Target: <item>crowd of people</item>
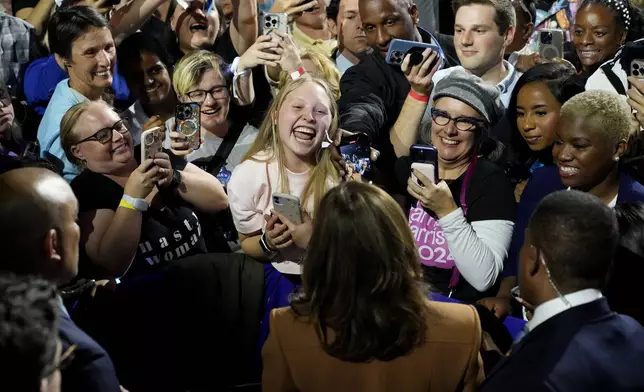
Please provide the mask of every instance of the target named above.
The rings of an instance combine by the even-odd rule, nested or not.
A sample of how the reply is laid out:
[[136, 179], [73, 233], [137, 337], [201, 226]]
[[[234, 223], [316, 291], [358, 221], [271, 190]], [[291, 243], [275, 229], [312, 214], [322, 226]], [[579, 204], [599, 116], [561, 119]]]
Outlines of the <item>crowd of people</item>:
[[[195, 0], [32, 0], [8, 3], [1, 15], [0, 77], [0, 389], [10, 391], [75, 392], [264, 390], [268, 391], [644, 391], [644, 314], [636, 288], [644, 260], [644, 11], [641, 2], [628, 0]], [[401, 41], [413, 48], [398, 65], [387, 60], [392, 45]], [[554, 58], [541, 49], [543, 33], [563, 39]], [[343, 157], [342, 147], [358, 140], [364, 143]], [[151, 152], [146, 136], [153, 135], [160, 147]]]

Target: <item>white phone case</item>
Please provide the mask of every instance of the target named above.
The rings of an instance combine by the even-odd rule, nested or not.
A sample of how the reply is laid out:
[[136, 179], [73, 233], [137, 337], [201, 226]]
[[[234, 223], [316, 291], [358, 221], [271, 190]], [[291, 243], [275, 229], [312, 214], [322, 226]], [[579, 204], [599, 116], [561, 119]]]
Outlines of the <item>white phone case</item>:
[[272, 195], [273, 199], [273, 209], [283, 215], [292, 222], [296, 224], [303, 224], [300, 201], [297, 197], [288, 194], [280, 193], [275, 193]]
[[[413, 162], [411, 166], [412, 170], [417, 170], [423, 174], [435, 184], [436, 183], [435, 172], [435, 167], [433, 164]], [[419, 182], [418, 178], [412, 173], [412, 178], [418, 185], [423, 186], [423, 184]]]
[[152, 159], [157, 153], [162, 152], [163, 142], [164, 141], [161, 135], [161, 127], [156, 127], [149, 130], [145, 131], [141, 134], [141, 163], [148, 159]]

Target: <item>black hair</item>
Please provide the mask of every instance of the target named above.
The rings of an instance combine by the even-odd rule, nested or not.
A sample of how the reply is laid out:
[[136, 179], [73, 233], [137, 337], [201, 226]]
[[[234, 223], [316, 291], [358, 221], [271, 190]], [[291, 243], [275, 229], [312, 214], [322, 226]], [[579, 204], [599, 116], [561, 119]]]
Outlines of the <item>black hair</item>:
[[108, 27], [108, 22], [95, 8], [86, 6], [71, 6], [73, 7], [62, 8], [52, 15], [48, 27], [49, 46], [52, 52], [63, 58], [67, 59], [71, 58], [73, 43], [79, 38], [93, 28], [101, 29]]
[[551, 63], [537, 65], [531, 68], [520, 77], [513, 89], [507, 112], [510, 129], [510, 152], [508, 174], [513, 183], [517, 183], [527, 179], [530, 175], [529, 167], [535, 162], [552, 163], [551, 148], [538, 152], [532, 151], [521, 135], [517, 125], [517, 104], [519, 91], [529, 83], [538, 82], [545, 84], [556, 100], [562, 104], [574, 96], [585, 91], [584, 81], [573, 68], [562, 64]]
[[326, 15], [327, 19], [330, 19], [337, 23], [338, 18], [339, 14], [340, 2], [342, 0], [331, 0], [329, 4], [326, 9]]
[[609, 273], [619, 237], [618, 223], [613, 211], [598, 198], [588, 193], [572, 190], [565, 190], [548, 195], [539, 204], [532, 215], [528, 227], [531, 244], [539, 249], [551, 274], [552, 279], [559, 289], [566, 293], [590, 288], [603, 289]]
[[49, 376], [54, 369], [54, 362], [57, 350], [58, 320], [59, 309], [54, 285], [42, 279], [31, 276], [16, 276], [12, 274], [0, 274], [0, 337], [0, 369], [2, 369], [2, 387], [8, 391], [31, 391], [35, 392], [40, 390], [41, 379]]
[[578, 7], [578, 12], [584, 7], [593, 4], [598, 4], [610, 9], [613, 13], [616, 24], [619, 30], [627, 32], [626, 38], [626, 42], [631, 42], [641, 38], [644, 36], [644, 18], [641, 10], [630, 4], [630, 0], [582, 0]]
[[644, 323], [644, 307], [642, 307], [642, 298], [631, 288], [639, 286], [644, 267], [644, 202], [616, 204], [615, 212], [619, 226], [620, 236], [613, 267], [612, 273], [604, 293], [608, 299], [611, 310], [631, 316], [641, 323]]
[[529, 21], [527, 22], [536, 23], [537, 11], [535, 3], [529, 0], [512, 0], [515, 10], [517, 17], [521, 13], [527, 15]]
[[[171, 75], [178, 58], [163, 44], [158, 37], [146, 30], [133, 34], [124, 40], [117, 48], [117, 58], [121, 59], [121, 62], [126, 61], [126, 62], [139, 61], [143, 52], [157, 56]], [[137, 75], [137, 71], [129, 66], [123, 66], [121, 71], [128, 84], [133, 80], [140, 80], [142, 75]]]

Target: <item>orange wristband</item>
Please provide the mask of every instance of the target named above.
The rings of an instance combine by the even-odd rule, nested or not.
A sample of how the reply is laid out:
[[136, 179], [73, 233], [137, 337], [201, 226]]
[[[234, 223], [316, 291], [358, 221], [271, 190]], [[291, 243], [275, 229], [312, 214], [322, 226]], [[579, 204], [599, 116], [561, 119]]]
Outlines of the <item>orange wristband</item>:
[[429, 102], [429, 96], [416, 93], [413, 89], [410, 89], [409, 94], [410, 97], [418, 101], [423, 102]]

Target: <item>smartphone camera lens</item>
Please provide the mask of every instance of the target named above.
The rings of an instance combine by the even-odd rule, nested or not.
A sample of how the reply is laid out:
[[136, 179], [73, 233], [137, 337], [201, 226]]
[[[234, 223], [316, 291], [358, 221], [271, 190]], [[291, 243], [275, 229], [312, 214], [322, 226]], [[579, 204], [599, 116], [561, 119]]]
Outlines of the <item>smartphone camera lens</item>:
[[546, 31], [541, 33], [541, 43], [546, 44], [552, 44], [553, 34], [550, 32], [549, 32]]
[[145, 144], [148, 145], [148, 146], [153, 144], [154, 140], [154, 135], [152, 133], [148, 133], [147, 135], [146, 133]]
[[271, 24], [268, 20], [265, 24], [265, 27], [271, 27]]

